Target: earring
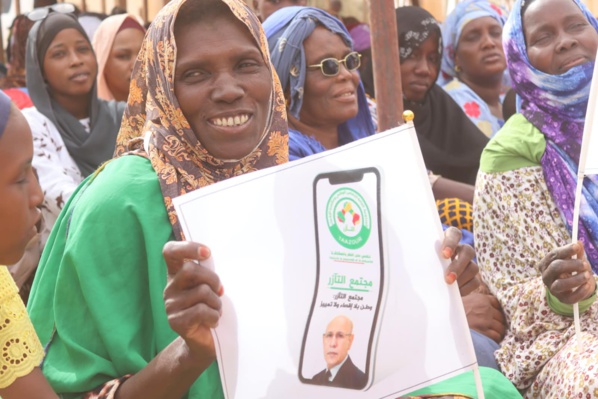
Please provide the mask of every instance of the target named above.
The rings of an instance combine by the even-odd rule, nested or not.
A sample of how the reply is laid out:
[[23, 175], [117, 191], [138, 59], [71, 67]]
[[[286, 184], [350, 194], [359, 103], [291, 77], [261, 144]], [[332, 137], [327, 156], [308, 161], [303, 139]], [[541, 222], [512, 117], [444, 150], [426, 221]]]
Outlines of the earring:
[[457, 64], [454, 68], [455, 72], [460, 73], [462, 70], [460, 66], [458, 65]]

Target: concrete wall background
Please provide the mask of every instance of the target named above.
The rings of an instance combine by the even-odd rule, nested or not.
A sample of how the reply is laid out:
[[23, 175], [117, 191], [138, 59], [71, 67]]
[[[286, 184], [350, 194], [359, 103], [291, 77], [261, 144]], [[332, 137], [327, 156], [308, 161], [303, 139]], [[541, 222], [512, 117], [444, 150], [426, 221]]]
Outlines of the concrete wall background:
[[[137, 14], [143, 18], [146, 14], [150, 20], [167, 1], [165, 0], [127, 0], [127, 7], [130, 12]], [[343, 0], [343, 5], [342, 16], [353, 16], [363, 21], [369, 20], [369, 2], [373, 0]], [[443, 20], [446, 14], [446, 11], [452, 9], [459, 0], [419, 0], [421, 5], [429, 11], [439, 20]], [[101, 12], [109, 12], [118, 2], [118, 0], [68, 0], [82, 8], [84, 2], [88, 11]], [[32, 9], [33, 0], [13, 0], [13, 2], [10, 12], [2, 15], [2, 26], [9, 26], [15, 14], [15, 2], [20, 1], [20, 12], [26, 12]], [[596, 15], [598, 15], [598, 0], [582, 0], [592, 11]], [[308, 0], [308, 4], [326, 9], [328, 6], [328, 0]], [[412, 4], [412, 0], [393, 0], [396, 6]], [[514, 0], [492, 0], [509, 8]], [[144, 4], [148, 6], [146, 11]], [[57, 0], [61, 2], [65, 0]]]
[[[127, 8], [129, 12], [136, 14], [143, 18], [151, 20], [167, 0], [127, 0]], [[3, 13], [0, 17], [2, 39], [4, 43], [2, 47], [6, 48], [6, 39], [8, 35], [8, 29], [18, 10], [22, 13], [30, 11], [33, 7], [33, 0], [13, 0], [9, 12]], [[369, 1], [383, 1], [381, 0], [342, 0], [343, 4], [341, 15], [346, 17], [353, 16], [362, 21], [369, 21]], [[433, 14], [440, 21], [444, 20], [447, 10], [450, 11], [459, 0], [419, 0], [421, 5]], [[114, 6], [118, 4], [119, 0], [67, 0], [82, 8], [85, 2], [87, 11], [102, 12], [108, 13]], [[598, 15], [598, 0], [582, 0], [592, 11], [594, 15]], [[328, 0], [308, 0], [309, 5], [320, 7], [325, 9], [328, 8]], [[391, 0], [398, 6], [411, 4], [413, 0]], [[503, 4], [509, 9], [514, 0], [491, 0]], [[65, 0], [57, 0], [61, 2]]]

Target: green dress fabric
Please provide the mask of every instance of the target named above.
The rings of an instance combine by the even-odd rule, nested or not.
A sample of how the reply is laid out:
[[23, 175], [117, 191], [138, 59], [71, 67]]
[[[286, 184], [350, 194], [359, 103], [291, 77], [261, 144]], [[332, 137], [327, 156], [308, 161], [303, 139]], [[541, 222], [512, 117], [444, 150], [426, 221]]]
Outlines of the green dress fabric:
[[[473, 371], [469, 371], [458, 375], [449, 379], [422, 389], [416, 391], [409, 394], [409, 396], [424, 397], [431, 395], [449, 395], [462, 396], [474, 398], [478, 398]], [[521, 394], [507, 378], [500, 372], [492, 368], [484, 367], [479, 367], [485, 399], [515, 399], [522, 398]]]
[[[135, 156], [125, 156], [107, 164], [101, 172], [88, 178], [73, 195], [58, 220], [42, 258], [29, 302], [29, 313], [43, 345], [47, 345], [47, 354], [43, 364], [43, 371], [53, 387], [64, 399], [79, 398], [86, 392], [110, 380], [138, 372], [178, 336], [168, 325], [162, 295], [167, 276], [166, 265], [161, 252], [164, 244], [174, 238], [164, 205], [157, 177], [148, 159]], [[215, 362], [196, 382], [187, 395], [188, 399], [208, 398], [212, 399], [223, 398], [218, 368]], [[481, 368], [483, 382], [489, 398], [517, 398], [515, 389], [505, 377], [491, 369]], [[417, 392], [423, 394], [458, 392], [475, 397], [475, 387], [471, 373], [465, 373]]]
[[[163, 292], [167, 279], [167, 267], [162, 255], [163, 245], [174, 238], [156, 173], [147, 159], [132, 155], [119, 158], [107, 164], [101, 172], [86, 179], [72, 196], [58, 219], [41, 260], [29, 302], [29, 310], [33, 323], [43, 345], [48, 345], [43, 371], [56, 392], [64, 398], [80, 398], [86, 392], [110, 380], [138, 372], [178, 336], [168, 325], [163, 298]], [[217, 364], [213, 363], [196, 381], [186, 397], [190, 399], [223, 397]]]
[[544, 135], [521, 114], [515, 114], [507, 121], [503, 127], [489, 142], [483, 152], [480, 163], [480, 171], [487, 173], [499, 173], [519, 169], [525, 167], [540, 166], [541, 159], [546, 149], [546, 143]]

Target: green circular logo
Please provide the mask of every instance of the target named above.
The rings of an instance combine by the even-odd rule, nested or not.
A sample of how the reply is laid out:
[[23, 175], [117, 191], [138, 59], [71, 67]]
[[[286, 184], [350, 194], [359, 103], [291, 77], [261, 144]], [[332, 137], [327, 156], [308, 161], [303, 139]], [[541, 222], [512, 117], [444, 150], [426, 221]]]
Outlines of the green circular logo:
[[371, 218], [370, 211], [363, 197], [356, 190], [345, 187], [337, 190], [332, 194], [328, 201], [326, 209], [326, 218], [328, 227], [330, 232], [336, 241], [342, 246], [349, 249], [357, 249], [365, 245], [370, 235], [371, 229]]

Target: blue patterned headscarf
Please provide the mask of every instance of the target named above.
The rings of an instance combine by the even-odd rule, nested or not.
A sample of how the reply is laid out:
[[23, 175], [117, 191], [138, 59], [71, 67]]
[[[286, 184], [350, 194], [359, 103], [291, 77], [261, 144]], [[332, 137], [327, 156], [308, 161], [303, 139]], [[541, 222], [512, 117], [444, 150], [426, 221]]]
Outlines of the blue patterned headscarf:
[[[515, 4], [503, 31], [503, 42], [508, 66], [515, 90], [521, 99], [521, 113], [537, 128], [544, 134], [547, 143], [546, 150], [541, 160], [546, 184], [554, 199], [569, 230], [571, 232], [579, 161], [586, 111], [590, 89], [594, 63], [586, 63], [572, 68], [560, 75], [551, 75], [540, 71], [532, 66], [528, 58], [523, 29], [521, 13], [522, 1], [518, 0]], [[598, 274], [598, 176], [590, 176], [585, 179], [581, 204], [579, 231], [579, 238], [583, 243], [594, 272]], [[598, 31], [598, 23], [589, 10], [578, 0], [571, 0], [577, 5], [593, 27]]]
[[[320, 9], [309, 7], [292, 6], [283, 8], [275, 12], [264, 22], [263, 27], [268, 39], [272, 63], [279, 76], [283, 90], [290, 100], [289, 113], [298, 119], [302, 107], [306, 72], [307, 71], [306, 58], [303, 43], [311, 34], [317, 26], [322, 26], [340, 36], [347, 46], [353, 49], [353, 43], [350, 35], [341, 21]], [[375, 129], [369, 109], [367, 99], [361, 80], [357, 91], [359, 112], [355, 117], [338, 126], [339, 146], [361, 138], [366, 137], [375, 133]], [[293, 141], [291, 136], [291, 146]]]
[[508, 16], [506, 10], [488, 0], [467, 0], [458, 4], [452, 12], [447, 17], [442, 26], [442, 36], [444, 47], [442, 62], [441, 64], [442, 78], [449, 81], [456, 76], [454, 60], [455, 60], [455, 52], [463, 29], [470, 21], [483, 17], [494, 17], [503, 27]]

